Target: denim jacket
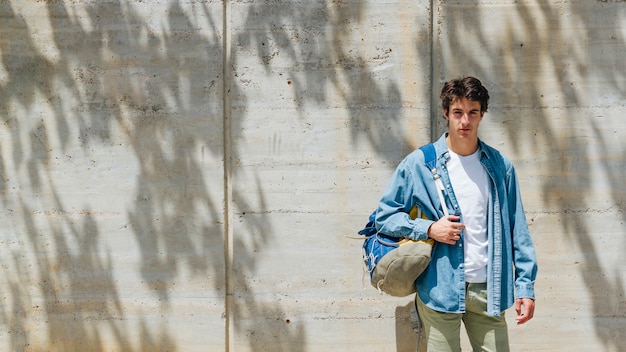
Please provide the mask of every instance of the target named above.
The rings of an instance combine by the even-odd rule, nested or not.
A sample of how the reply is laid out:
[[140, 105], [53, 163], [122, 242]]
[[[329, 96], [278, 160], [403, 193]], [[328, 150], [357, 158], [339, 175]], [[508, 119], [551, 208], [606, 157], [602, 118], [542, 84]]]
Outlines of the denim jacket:
[[[489, 176], [488, 235], [488, 256], [487, 279], [488, 299], [487, 314], [497, 316], [514, 304], [514, 298], [534, 298], [534, 284], [537, 272], [537, 265], [534, 247], [527, 224], [514, 167], [510, 161], [498, 151], [479, 140], [481, 155], [480, 159]], [[398, 166], [380, 201], [376, 217], [376, 227], [379, 232], [392, 236], [426, 241], [428, 228], [437, 219], [443, 216], [443, 212], [431, 171], [425, 166], [423, 153], [418, 149], [406, 157]], [[422, 301], [433, 310], [454, 313], [465, 313], [465, 291], [463, 237], [454, 246], [435, 241], [429, 266], [416, 281], [417, 291]], [[449, 157], [445, 134], [434, 144], [437, 158], [436, 167], [445, 188], [444, 195], [450, 215], [458, 215], [463, 220], [459, 205], [452, 189], [446, 164]], [[409, 212], [415, 204], [432, 220], [410, 219]]]

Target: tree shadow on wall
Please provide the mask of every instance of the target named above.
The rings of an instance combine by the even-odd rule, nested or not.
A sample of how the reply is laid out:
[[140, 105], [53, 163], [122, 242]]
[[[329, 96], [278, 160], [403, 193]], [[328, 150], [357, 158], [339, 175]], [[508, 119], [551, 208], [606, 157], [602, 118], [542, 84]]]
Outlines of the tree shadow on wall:
[[[282, 75], [289, 78], [297, 111], [302, 113], [300, 118], [305, 119], [305, 111], [311, 107], [326, 107], [331, 104], [345, 105], [350, 118], [347, 127], [351, 133], [353, 145], [363, 140], [371, 144], [376, 152], [384, 159], [395, 163], [411, 151], [410, 136], [402, 128], [402, 96], [397, 82], [377, 79], [373, 68], [366, 57], [352, 46], [359, 43], [352, 43], [356, 28], [367, 25], [363, 14], [367, 5], [360, 2], [309, 1], [293, 3], [256, 2], [246, 5], [243, 27], [233, 41], [233, 67], [235, 76], [241, 76], [246, 69], [241, 53], [250, 53], [263, 66], [268, 77]], [[298, 331], [285, 325], [283, 311], [262, 304], [255, 306], [251, 304], [244, 307], [253, 310], [252, 315], [265, 318], [266, 324], [257, 324], [259, 320], [245, 321], [243, 308], [234, 318], [236, 327], [240, 332], [247, 331], [249, 348], [259, 351], [303, 351], [307, 349], [306, 330]], [[243, 291], [247, 289], [246, 277], [254, 277], [254, 265], [247, 265], [238, 275], [237, 284]], [[398, 336], [398, 346], [410, 345], [414, 338], [410, 335]], [[237, 214], [253, 222], [254, 214]], [[239, 258], [244, 262], [253, 262], [255, 258]], [[407, 314], [399, 314], [398, 319], [405, 320]], [[380, 65], [391, 59], [383, 56]], [[329, 96], [329, 92], [337, 92], [337, 96]], [[332, 311], [318, 313], [333, 315]], [[407, 324], [399, 323], [403, 328]]]
[[[606, 2], [587, 2], [582, 3], [553, 4], [545, 3], [534, 5], [519, 3], [513, 6], [515, 11], [511, 16], [518, 21], [508, 21], [506, 27], [500, 29], [508, 38], [507, 43], [494, 43], [486, 29], [468, 19], [476, 18], [483, 21], [487, 13], [477, 6], [456, 6], [442, 7], [442, 33], [449, 33], [450, 42], [441, 50], [453, 53], [440, 72], [463, 67], [469, 72], [476, 72], [487, 82], [504, 83], [495, 73], [508, 72], [505, 81], [512, 83], [510, 87], [498, 86], [493, 101], [509, 110], [504, 126], [514, 150], [520, 150], [522, 144], [534, 147], [533, 154], [546, 155], [542, 159], [550, 162], [550, 166], [541, 168], [542, 192], [546, 206], [556, 206], [559, 211], [563, 231], [582, 255], [583, 261], [578, 267], [592, 302], [594, 328], [599, 341], [603, 342], [607, 350], [619, 350], [624, 348], [622, 336], [626, 333], [626, 302], [620, 273], [606, 268], [600, 259], [603, 250], [595, 239], [597, 229], [591, 228], [584, 215], [589, 209], [594, 190], [593, 178], [606, 174], [611, 196], [610, 209], [622, 218], [616, 222], [622, 224], [626, 221], [624, 201], [626, 194], [623, 180], [626, 163], [626, 148], [620, 140], [609, 140], [612, 121], [607, 121], [607, 125], [599, 126], [595, 115], [582, 121], [579, 113], [575, 122], [567, 117], [561, 119], [572, 121], [562, 130], [554, 120], [556, 114], [567, 114], [585, 106], [596, 93], [587, 94], [577, 85], [582, 82], [600, 83], [605, 96], [593, 102], [600, 109], [623, 104], [626, 93], [623, 83], [626, 79], [626, 69], [623, 62], [625, 38], [618, 28], [626, 8], [621, 4]], [[563, 101], [564, 106], [551, 110], [545, 109], [545, 100], [555, 99]], [[598, 153], [592, 156], [585, 146], [591, 137], [599, 147]], [[564, 29], [576, 22], [577, 38], [589, 44], [583, 45], [571, 38], [572, 32]], [[546, 91], [545, 77], [556, 77], [557, 87], [552, 91]], [[477, 39], [472, 48], [464, 45], [468, 38]], [[553, 68], [553, 72], [545, 72], [541, 64]], [[551, 146], [548, 150], [539, 149], [545, 145]], [[623, 269], [623, 263], [613, 266]]]
[[[342, 101], [350, 114], [350, 129], [353, 144], [360, 138], [364, 138], [387, 160], [396, 161], [410, 152], [412, 148], [407, 135], [401, 125], [402, 96], [398, 83], [390, 80], [385, 87], [385, 81], [376, 78], [375, 70], [364, 56], [352, 47], [361, 45], [353, 41], [361, 26], [367, 26], [363, 17], [366, 5], [362, 3], [340, 3], [324, 1], [313, 1], [305, 3], [287, 4], [255, 4], [248, 6], [244, 29], [235, 42], [246, 50], [252, 48], [268, 74], [285, 71], [292, 82], [296, 105], [300, 112], [311, 106], [323, 106], [337, 100]], [[290, 66], [282, 67], [270, 57], [287, 57]], [[377, 64], [382, 65], [391, 60], [384, 48]], [[328, 97], [329, 92], [337, 92], [338, 96]]]
[[[160, 29], [147, 23], [136, 9], [153, 4], [128, 4], [117, 1], [93, 2], [77, 8], [60, 1], [47, 1], [45, 5], [57, 54], [52, 62], [38, 48], [51, 46], [38, 41], [23, 15], [7, 0], [0, 5], [1, 59], [7, 75], [0, 87], [0, 105], [7, 133], [2, 149], [10, 149], [12, 160], [1, 160], [3, 176], [2, 195], [4, 206], [15, 211], [15, 228], [24, 228], [24, 236], [18, 233], [11, 240], [25, 245], [12, 251], [12, 263], [3, 267], [20, 269], [4, 273], [8, 284], [6, 294], [11, 306], [0, 306], [0, 317], [7, 327], [11, 350], [101, 350], [113, 348], [125, 351], [156, 350], [178, 351], [180, 341], [168, 327], [168, 321], [182, 305], [170, 296], [182, 280], [194, 280], [200, 288], [211, 277], [206, 295], [223, 294], [224, 270], [221, 184], [206, 182], [216, 174], [204, 161], [204, 157], [222, 159], [222, 59], [221, 16], [205, 5], [199, 5], [186, 12], [175, 2], [168, 6], [162, 19], [168, 21]], [[140, 278], [140, 283], [124, 281], [129, 270], [115, 265], [120, 256], [109, 247], [111, 232], [104, 233], [103, 224], [110, 216], [87, 204], [78, 212], [72, 202], [77, 193], [89, 204], [90, 193], [84, 189], [68, 190], [59, 186], [58, 165], [67, 165], [63, 178], [71, 179], [72, 167], [83, 167], [76, 160], [87, 159], [116, 168], [129, 166], [116, 164], [116, 156], [104, 156], [94, 152], [98, 147], [129, 154], [137, 161], [139, 172], [133, 186], [135, 202], [128, 205], [127, 221], [133, 237], [127, 239], [131, 248], [135, 244], [139, 251], [138, 272], [128, 274]], [[47, 331], [48, 346], [39, 346], [31, 326], [34, 320]], [[147, 306], [155, 305], [159, 314], [136, 315], [128, 306], [138, 302]], [[43, 100], [50, 106], [52, 116], [39, 116], [35, 106]], [[124, 289], [135, 285], [146, 293], [146, 298], [138, 296], [129, 297]], [[205, 18], [209, 25], [201, 34], [193, 22], [196, 16]], [[19, 178], [21, 168], [26, 168], [30, 178], [8, 182], [8, 178]], [[95, 172], [89, 187], [97, 188], [98, 176]], [[127, 146], [117, 145], [120, 133]], [[82, 154], [72, 147], [77, 145], [82, 148]]]

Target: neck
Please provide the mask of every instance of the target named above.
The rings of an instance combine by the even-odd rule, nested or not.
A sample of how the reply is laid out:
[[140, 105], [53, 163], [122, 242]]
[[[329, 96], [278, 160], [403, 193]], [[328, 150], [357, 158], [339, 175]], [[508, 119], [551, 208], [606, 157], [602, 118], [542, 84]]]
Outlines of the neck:
[[451, 139], [449, 134], [446, 138], [446, 142], [448, 149], [459, 155], [463, 156], [467, 156], [473, 154], [478, 148], [478, 138], [462, 139], [461, 140], [455, 139]]

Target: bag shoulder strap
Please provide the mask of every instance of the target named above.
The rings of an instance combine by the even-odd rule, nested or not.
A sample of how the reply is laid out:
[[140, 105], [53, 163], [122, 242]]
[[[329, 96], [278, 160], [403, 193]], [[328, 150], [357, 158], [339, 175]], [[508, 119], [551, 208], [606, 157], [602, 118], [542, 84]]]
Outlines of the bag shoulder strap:
[[445, 199], [443, 195], [444, 189], [442, 182], [436, 168], [436, 152], [433, 143], [428, 143], [420, 148], [424, 154], [426, 167], [427, 166], [430, 170], [438, 190], [438, 194], [442, 207], [445, 216], [447, 217], [450, 214], [446, 205]]
[[425, 163], [426, 165], [431, 171], [436, 168], [436, 154], [434, 146], [431, 142], [427, 144], [420, 147], [424, 155], [425, 159]]

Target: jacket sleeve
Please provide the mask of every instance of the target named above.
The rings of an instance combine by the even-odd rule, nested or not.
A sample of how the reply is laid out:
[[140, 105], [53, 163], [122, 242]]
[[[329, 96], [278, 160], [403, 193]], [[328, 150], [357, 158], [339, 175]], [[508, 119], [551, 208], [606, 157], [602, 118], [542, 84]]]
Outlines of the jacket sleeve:
[[523, 206], [517, 178], [514, 167], [510, 164], [507, 170], [507, 192], [509, 196], [508, 202], [511, 228], [511, 232], [513, 248], [513, 262], [515, 269], [515, 286], [516, 298], [535, 298], [534, 287], [537, 274], [537, 263], [534, 245], [529, 231]]
[[412, 207], [416, 204], [415, 175], [408, 166], [410, 163], [405, 159], [399, 164], [382, 196], [377, 210], [376, 221], [376, 227], [379, 232], [389, 236], [409, 238], [415, 240], [424, 240], [428, 239], [427, 231], [433, 221], [422, 219], [411, 219], [409, 214]]

